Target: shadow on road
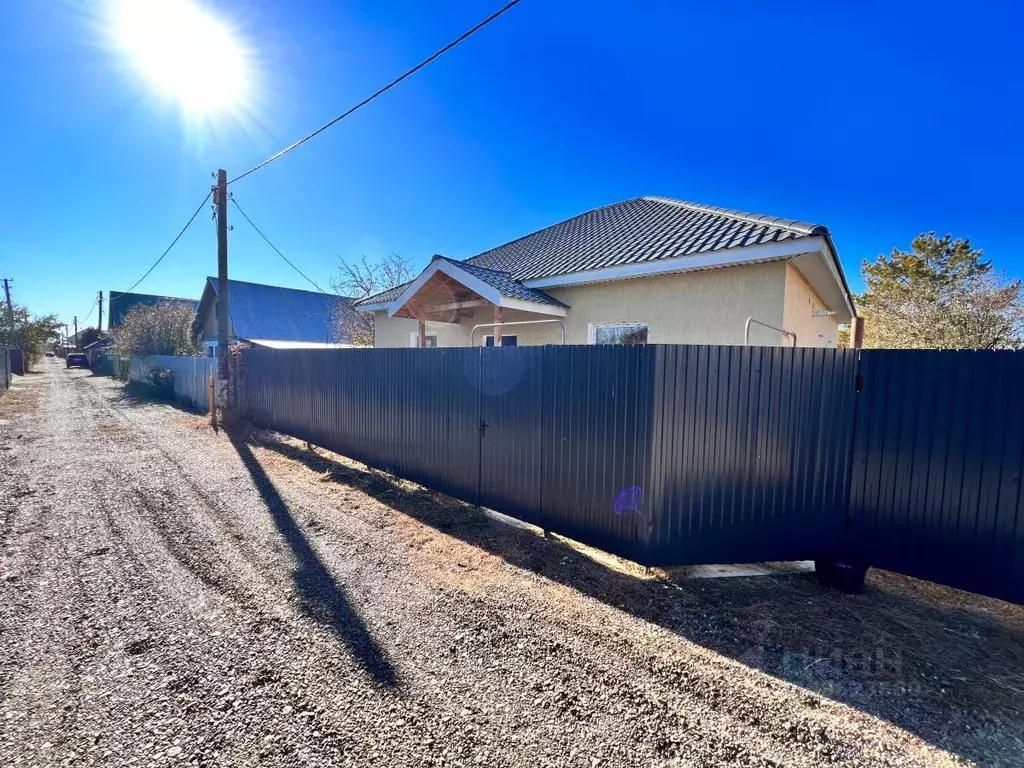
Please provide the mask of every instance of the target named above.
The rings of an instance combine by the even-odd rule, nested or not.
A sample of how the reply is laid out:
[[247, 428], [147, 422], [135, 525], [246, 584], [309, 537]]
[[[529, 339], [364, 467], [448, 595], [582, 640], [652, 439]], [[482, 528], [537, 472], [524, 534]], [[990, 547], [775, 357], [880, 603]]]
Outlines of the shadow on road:
[[295, 521], [286, 503], [254, 455], [243, 437], [236, 433], [228, 433], [229, 438], [260, 494], [277, 528], [294, 554], [296, 565], [293, 574], [294, 582], [309, 615], [331, 629], [350, 651], [359, 664], [381, 685], [396, 686], [399, 682], [395, 670], [383, 651], [371, 635], [357, 611], [352, 607], [342, 587], [319, 558]]
[[[1024, 613], [1020, 608], [890, 574], [871, 574], [865, 595], [847, 595], [820, 587], [812, 574], [759, 578], [687, 579], [682, 568], [667, 572], [666, 579], [645, 579], [597, 563], [565, 542], [493, 523], [468, 505], [373, 470], [359, 468], [269, 437], [257, 443], [303, 464], [339, 483], [359, 489], [392, 509], [521, 567], [665, 628], [726, 657], [899, 725], [934, 745], [980, 763], [991, 763], [993, 751], [1003, 755], [1024, 733], [1024, 717], [1017, 699], [1024, 681]], [[966, 713], [976, 717], [974, 726], [950, 727]]]

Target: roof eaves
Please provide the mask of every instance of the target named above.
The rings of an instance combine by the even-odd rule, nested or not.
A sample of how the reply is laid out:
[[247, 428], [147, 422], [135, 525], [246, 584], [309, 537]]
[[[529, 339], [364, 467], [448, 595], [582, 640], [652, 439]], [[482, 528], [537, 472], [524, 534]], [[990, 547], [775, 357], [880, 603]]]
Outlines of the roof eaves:
[[408, 281], [399, 285], [391, 287], [377, 293], [354, 301], [352, 306], [357, 307], [385, 303], [389, 303], [389, 301], [381, 298], [396, 291], [394, 298], [401, 294], [413, 281]]

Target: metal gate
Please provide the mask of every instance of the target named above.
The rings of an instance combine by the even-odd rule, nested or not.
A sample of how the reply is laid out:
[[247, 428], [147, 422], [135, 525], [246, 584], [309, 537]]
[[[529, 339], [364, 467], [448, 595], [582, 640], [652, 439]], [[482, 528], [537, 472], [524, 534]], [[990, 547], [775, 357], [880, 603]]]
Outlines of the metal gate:
[[1020, 482], [1024, 467], [1024, 353], [1008, 351], [937, 351], [873, 350], [862, 352], [849, 511], [851, 552], [874, 566], [1018, 602], [1024, 602], [1024, 518]]

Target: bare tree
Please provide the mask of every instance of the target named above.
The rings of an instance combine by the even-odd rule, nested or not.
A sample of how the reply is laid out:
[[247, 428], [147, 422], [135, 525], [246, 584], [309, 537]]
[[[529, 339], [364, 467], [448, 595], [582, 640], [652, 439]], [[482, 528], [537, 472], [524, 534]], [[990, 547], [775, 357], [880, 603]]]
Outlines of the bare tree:
[[[409, 282], [413, 277], [412, 262], [396, 253], [392, 253], [374, 262], [364, 255], [357, 261], [350, 262], [339, 257], [339, 273], [331, 279], [331, 286], [340, 296], [356, 300], [366, 298]], [[353, 344], [371, 346], [374, 342], [374, 326], [372, 314], [353, 311], [347, 304], [337, 312], [335, 319], [340, 335], [349, 339]]]

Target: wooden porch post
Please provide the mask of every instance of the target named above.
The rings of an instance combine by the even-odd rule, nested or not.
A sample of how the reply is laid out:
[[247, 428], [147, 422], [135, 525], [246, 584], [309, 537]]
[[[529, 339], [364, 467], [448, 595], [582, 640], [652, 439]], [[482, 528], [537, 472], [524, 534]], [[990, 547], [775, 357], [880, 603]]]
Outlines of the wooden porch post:
[[421, 348], [426, 348], [427, 345], [426, 340], [426, 328], [424, 319], [418, 319], [418, 326], [419, 342], [418, 346]]
[[502, 323], [504, 322], [503, 317], [503, 307], [497, 306], [495, 312], [495, 319], [496, 325], [494, 331], [494, 347], [502, 347]]
[[855, 317], [852, 322], [851, 333], [851, 347], [855, 349], [860, 349], [863, 347], [864, 325], [863, 319], [859, 317]]

